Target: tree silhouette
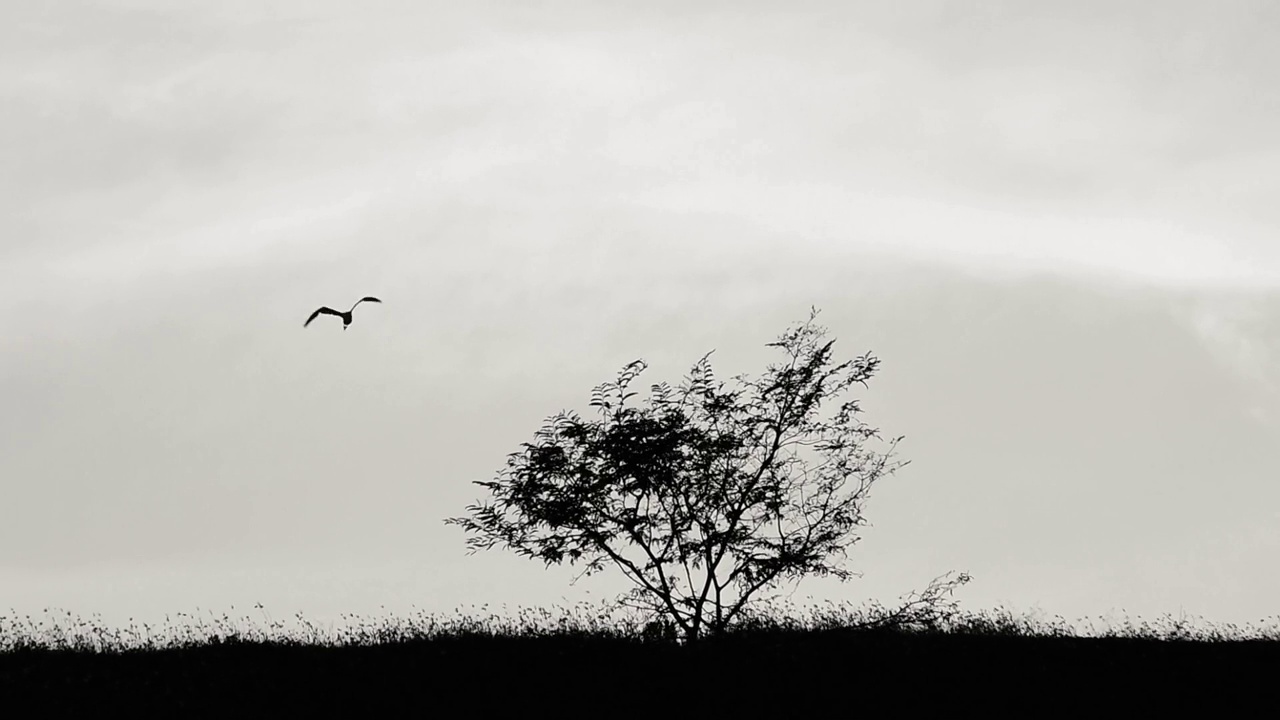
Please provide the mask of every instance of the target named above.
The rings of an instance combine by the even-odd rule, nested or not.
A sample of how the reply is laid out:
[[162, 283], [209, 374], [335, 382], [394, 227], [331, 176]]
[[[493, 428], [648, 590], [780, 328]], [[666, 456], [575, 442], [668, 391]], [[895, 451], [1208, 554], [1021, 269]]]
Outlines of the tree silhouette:
[[625, 366], [616, 380], [595, 387], [591, 402], [601, 419], [589, 422], [572, 412], [559, 412], [509, 459], [496, 481], [474, 483], [491, 491], [493, 500], [466, 506], [471, 516], [444, 520], [469, 532], [469, 554], [499, 545], [548, 564], [583, 564], [586, 576], [616, 565], [636, 586], [618, 601], [675, 624], [686, 641], [723, 632], [768, 588], [808, 576], [832, 576], [844, 581], [857, 575], [838, 564], [858, 538], [853, 531], [865, 523], [861, 508], [873, 483], [907, 463], [890, 461], [900, 436], [881, 454], [865, 447], [880, 434], [857, 419], [858, 401], [847, 400], [825, 419], [819, 413], [824, 401], [868, 380], [880, 364], [870, 353], [830, 368], [833, 340], [823, 342], [825, 329], [813, 323], [819, 311], [812, 307], [809, 318], [766, 346], [782, 348], [788, 362], [768, 366], [761, 380], [735, 376], [739, 389], [729, 391], [715, 379], [706, 354], [694, 366], [679, 388], [654, 383], [647, 407], [629, 407], [630, 384], [648, 365], [639, 359]]

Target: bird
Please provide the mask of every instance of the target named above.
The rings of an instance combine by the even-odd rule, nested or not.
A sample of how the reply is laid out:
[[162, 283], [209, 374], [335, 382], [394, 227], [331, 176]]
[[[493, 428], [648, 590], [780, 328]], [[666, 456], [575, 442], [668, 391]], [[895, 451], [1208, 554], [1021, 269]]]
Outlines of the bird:
[[328, 307], [321, 307], [313, 312], [304, 324], [304, 328], [306, 327], [321, 314], [333, 315], [339, 317], [343, 320], [343, 330], [345, 331], [352, 321], [352, 314], [356, 306], [363, 302], [370, 302], [381, 303], [382, 301], [375, 297], [367, 296], [356, 302], [349, 310], [343, 312], [334, 310]]

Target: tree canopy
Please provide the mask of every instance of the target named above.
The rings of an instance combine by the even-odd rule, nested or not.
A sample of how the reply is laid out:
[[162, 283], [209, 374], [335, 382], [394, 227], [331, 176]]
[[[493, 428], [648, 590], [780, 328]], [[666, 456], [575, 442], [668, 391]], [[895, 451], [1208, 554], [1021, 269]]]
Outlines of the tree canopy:
[[767, 347], [781, 348], [786, 361], [768, 366], [761, 379], [735, 376], [735, 390], [715, 379], [707, 352], [678, 386], [654, 383], [644, 407], [626, 404], [638, 393], [630, 387], [648, 365], [641, 359], [624, 366], [616, 380], [596, 386], [590, 399], [600, 418], [588, 421], [572, 411], [559, 412], [509, 459], [496, 480], [474, 483], [490, 491], [492, 499], [467, 506], [469, 516], [446, 519], [469, 533], [469, 552], [500, 546], [550, 565], [568, 562], [590, 575], [613, 566], [635, 585], [619, 602], [673, 622], [687, 640], [721, 632], [742, 615], [763, 590], [808, 576], [831, 576], [845, 581], [857, 575], [842, 565], [847, 549], [859, 540], [855, 528], [864, 524], [863, 505], [873, 484], [907, 463], [892, 460], [899, 436], [881, 453], [867, 447], [880, 433], [858, 419], [861, 410], [855, 398], [833, 403], [854, 385], [865, 386], [880, 364], [870, 353], [832, 365], [832, 345], [812, 308], [808, 320], [789, 329]]

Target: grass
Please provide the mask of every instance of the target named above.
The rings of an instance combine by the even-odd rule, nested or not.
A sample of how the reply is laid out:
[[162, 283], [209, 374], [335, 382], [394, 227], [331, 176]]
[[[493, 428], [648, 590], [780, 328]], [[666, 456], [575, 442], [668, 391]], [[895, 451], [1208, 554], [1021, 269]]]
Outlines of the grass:
[[1219, 704], [1263, 692], [1280, 666], [1280, 627], [1214, 625], [1166, 616], [1154, 623], [1097, 619], [1071, 625], [1059, 616], [1046, 620], [1001, 609], [974, 614], [928, 604], [895, 610], [828, 603], [819, 606], [767, 605], [723, 638], [691, 645], [645, 640], [640, 617], [586, 603], [567, 609], [518, 608], [495, 613], [486, 606], [444, 617], [425, 614], [375, 620], [346, 616], [338, 627], [309, 622], [300, 615], [279, 622], [257, 605], [260, 619], [178, 614], [161, 628], [143, 624], [111, 629], [64, 612], [47, 611], [36, 617], [0, 616], [0, 698], [79, 713], [115, 705], [131, 711], [153, 709], [192, 715], [240, 712], [248, 702], [294, 712], [353, 707], [459, 708], [458, 716], [550, 708], [562, 713], [590, 707], [637, 715], [666, 713], [664, 702], [687, 708], [797, 711], [822, 707], [937, 708], [967, 697], [966, 703], [1040, 703], [1044, 710], [1069, 701], [1169, 701], [1183, 707], [1197, 698]]

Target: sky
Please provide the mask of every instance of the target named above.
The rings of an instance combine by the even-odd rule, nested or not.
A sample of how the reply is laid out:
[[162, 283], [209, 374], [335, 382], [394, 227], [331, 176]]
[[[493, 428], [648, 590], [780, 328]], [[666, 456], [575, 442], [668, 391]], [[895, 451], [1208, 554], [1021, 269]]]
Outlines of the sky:
[[[1081, 616], [1185, 614], [1240, 624], [1280, 614], [1280, 208], [1280, 138], [1280, 7], [1268, 2], [1017, 1], [669, 2], [64, 2], [0, 6], [0, 287], [6, 309], [0, 360], [0, 615], [61, 608], [110, 623], [263, 604], [275, 616], [447, 612], [474, 605], [560, 605], [627, 589], [615, 575], [588, 579], [498, 550], [469, 557], [455, 517], [547, 418], [565, 408], [587, 413], [590, 389], [638, 357], [650, 363], [643, 380], [676, 382], [708, 350], [718, 377], [761, 373], [778, 352], [764, 346], [815, 306], [844, 359], [871, 351], [883, 364], [862, 395], [865, 421], [894, 437], [908, 466], [876, 485], [849, 565], [862, 579], [800, 583], [793, 598], [890, 602], [951, 570], [974, 577], [956, 596], [964, 608]], [[367, 294], [348, 331], [331, 316], [301, 327], [318, 305], [343, 309]]]

